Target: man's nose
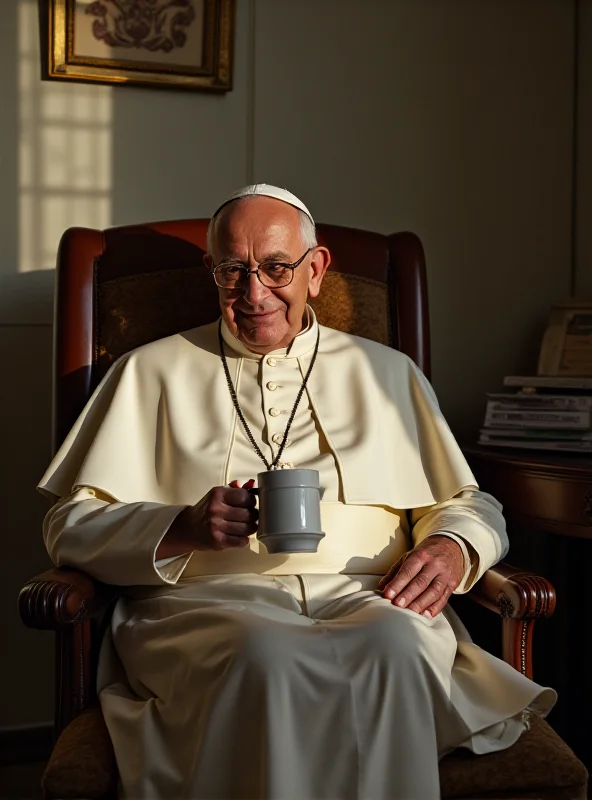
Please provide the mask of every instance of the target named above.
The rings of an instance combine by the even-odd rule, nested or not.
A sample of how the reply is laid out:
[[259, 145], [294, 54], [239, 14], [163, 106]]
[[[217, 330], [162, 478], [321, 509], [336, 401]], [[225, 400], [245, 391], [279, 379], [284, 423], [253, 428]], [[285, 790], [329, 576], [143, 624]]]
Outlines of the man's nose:
[[244, 290], [244, 298], [249, 304], [254, 306], [259, 304], [270, 295], [270, 290], [261, 283], [256, 272], [250, 272], [247, 277]]

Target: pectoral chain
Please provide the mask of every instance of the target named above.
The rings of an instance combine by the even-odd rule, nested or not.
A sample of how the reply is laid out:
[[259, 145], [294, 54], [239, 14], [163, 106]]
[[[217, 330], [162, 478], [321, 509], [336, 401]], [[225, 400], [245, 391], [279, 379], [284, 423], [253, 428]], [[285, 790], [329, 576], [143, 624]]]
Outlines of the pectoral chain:
[[268, 470], [283, 469], [288, 468], [288, 464], [280, 460], [283, 453], [296, 412], [314, 365], [318, 352], [320, 340], [320, 326], [317, 331], [317, 337], [312, 359], [298, 393], [287, 424], [277, 455], [272, 462], [268, 462], [256, 441], [247, 423], [239, 403], [235, 388], [232, 381], [224, 350], [224, 343], [222, 333], [222, 319], [218, 326], [218, 332], [220, 355], [232, 401], [246, 434], [256, 453], [263, 462]]

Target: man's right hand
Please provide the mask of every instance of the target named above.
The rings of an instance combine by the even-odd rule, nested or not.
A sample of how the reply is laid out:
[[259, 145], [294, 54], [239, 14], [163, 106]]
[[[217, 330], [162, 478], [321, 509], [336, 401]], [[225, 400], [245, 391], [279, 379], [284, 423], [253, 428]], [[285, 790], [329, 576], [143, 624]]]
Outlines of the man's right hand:
[[219, 486], [212, 489], [195, 505], [184, 509], [175, 519], [156, 551], [156, 560], [176, 556], [196, 550], [211, 550], [220, 551], [228, 548], [249, 546], [249, 537], [257, 530], [258, 512], [255, 507], [256, 499], [248, 490], [254, 486], [255, 480], [251, 479], [240, 488], [235, 480], [228, 486]]

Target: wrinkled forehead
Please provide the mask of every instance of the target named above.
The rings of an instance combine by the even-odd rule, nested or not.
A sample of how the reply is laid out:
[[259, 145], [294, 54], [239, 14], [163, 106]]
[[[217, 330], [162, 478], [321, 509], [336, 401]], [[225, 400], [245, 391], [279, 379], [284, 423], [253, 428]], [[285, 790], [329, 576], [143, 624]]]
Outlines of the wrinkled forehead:
[[215, 219], [213, 244], [216, 252], [226, 255], [244, 255], [244, 251], [255, 251], [284, 249], [289, 253], [292, 247], [300, 243], [301, 235], [301, 227], [300, 214], [296, 208], [277, 199], [265, 197], [249, 197], [231, 202], [222, 209]]

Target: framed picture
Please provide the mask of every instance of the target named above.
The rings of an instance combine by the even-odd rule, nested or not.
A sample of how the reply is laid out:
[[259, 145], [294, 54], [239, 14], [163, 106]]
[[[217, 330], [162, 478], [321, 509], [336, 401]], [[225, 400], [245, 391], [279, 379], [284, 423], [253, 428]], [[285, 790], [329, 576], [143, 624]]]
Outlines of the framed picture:
[[551, 309], [547, 328], [543, 340], [539, 357], [538, 374], [546, 376], [592, 376], [592, 303], [573, 299]]
[[177, 87], [186, 89], [227, 91], [232, 88], [232, 56], [235, 0], [41, 0], [46, 7], [48, 38], [46, 78], [124, 84]]

